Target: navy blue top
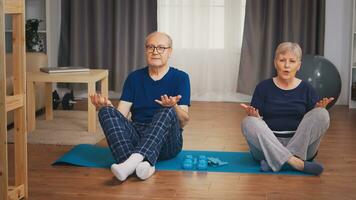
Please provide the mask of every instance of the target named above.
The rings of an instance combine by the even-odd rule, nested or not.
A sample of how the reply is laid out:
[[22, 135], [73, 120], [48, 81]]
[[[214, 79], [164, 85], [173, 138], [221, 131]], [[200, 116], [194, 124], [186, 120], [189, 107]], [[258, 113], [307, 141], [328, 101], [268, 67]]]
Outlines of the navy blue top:
[[148, 67], [144, 67], [146, 68], [139, 69], [129, 74], [128, 78], [125, 81], [122, 94], [120, 99], [129, 102], [133, 103], [131, 108], [132, 118], [133, 122], [142, 122], [144, 123], [151, 122], [153, 116], [158, 109], [162, 108], [162, 106], [153, 100], [161, 100], [161, 95], [174, 96], [181, 95], [182, 97], [178, 103], [180, 105], [186, 105], [190, 106], [190, 83], [188, 74], [182, 71], [172, 67], [170, 67], [168, 72], [164, 76], [162, 79], [156, 81], [152, 79], [149, 75]]
[[316, 93], [314, 89], [309, 83], [302, 81], [296, 88], [289, 90], [283, 90], [276, 86], [272, 79], [267, 79], [258, 84], [255, 89], [251, 103], [252, 106], [259, 110], [259, 114], [263, 117], [263, 119], [272, 131], [292, 131], [296, 130], [300, 122], [305, 114], [309, 111], [315, 107], [315, 105], [319, 98]]

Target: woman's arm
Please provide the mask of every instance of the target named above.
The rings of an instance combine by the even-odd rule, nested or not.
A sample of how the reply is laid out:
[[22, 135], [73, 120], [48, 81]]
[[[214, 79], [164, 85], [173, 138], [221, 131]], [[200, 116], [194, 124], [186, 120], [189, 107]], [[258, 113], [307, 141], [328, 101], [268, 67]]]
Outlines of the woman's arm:
[[316, 103], [315, 107], [319, 107], [326, 108], [328, 104], [334, 100], [334, 98], [332, 97], [328, 98], [326, 97], [320, 100]]
[[240, 104], [240, 105], [245, 111], [248, 116], [252, 116], [254, 117], [261, 118], [260, 114], [259, 113], [258, 109], [254, 108], [253, 106], [249, 106], [245, 104], [241, 103], [243, 104]]

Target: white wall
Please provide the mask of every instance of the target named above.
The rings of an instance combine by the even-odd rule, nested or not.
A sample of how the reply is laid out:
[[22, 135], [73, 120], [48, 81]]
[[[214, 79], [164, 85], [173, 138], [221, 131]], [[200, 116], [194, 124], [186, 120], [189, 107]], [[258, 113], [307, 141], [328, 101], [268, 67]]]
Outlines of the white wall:
[[45, 4], [45, 0], [26, 0], [26, 9], [25, 13], [26, 15], [26, 19], [39, 19], [43, 20], [43, 22], [39, 24], [39, 30], [41, 31], [46, 30], [46, 15]]
[[46, 2], [46, 15], [47, 37], [47, 45], [48, 65], [51, 67], [57, 67], [58, 65], [58, 59], [59, 43], [60, 33], [61, 11], [61, 1], [56, 0], [52, 1], [53, 0], [49, 0], [47, 1]]
[[345, 0], [341, 1], [335, 0], [326, 0], [325, 38], [324, 55], [327, 59], [331, 61], [337, 68], [339, 70], [342, 82], [342, 88], [340, 96], [337, 104], [347, 105], [349, 97], [349, 76], [351, 64], [350, 62], [351, 48], [352, 17], [352, 0]]
[[[45, 31], [46, 37], [46, 44], [48, 60], [48, 65], [51, 67], [56, 67], [58, 64], [58, 58], [59, 42], [60, 32], [61, 10], [61, 0], [26, 0], [26, 19], [34, 18], [43, 20], [45, 22], [40, 23], [39, 30], [41, 31]], [[7, 25], [11, 26], [11, 22], [9, 18], [7, 18]]]

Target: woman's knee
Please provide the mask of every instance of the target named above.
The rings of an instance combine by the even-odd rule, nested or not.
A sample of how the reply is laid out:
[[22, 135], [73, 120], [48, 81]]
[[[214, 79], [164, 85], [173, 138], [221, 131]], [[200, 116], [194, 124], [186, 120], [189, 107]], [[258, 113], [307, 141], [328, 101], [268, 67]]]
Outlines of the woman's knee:
[[257, 125], [260, 122], [257, 120], [261, 120], [259, 118], [250, 116], [245, 117], [242, 121], [241, 126], [241, 127], [243, 134], [246, 136], [255, 132], [254, 130], [256, 129]]
[[310, 111], [311, 117], [315, 119], [320, 123], [323, 125], [327, 126], [328, 127], [330, 123], [330, 118], [329, 113], [326, 108], [317, 107], [319, 108], [315, 108]]

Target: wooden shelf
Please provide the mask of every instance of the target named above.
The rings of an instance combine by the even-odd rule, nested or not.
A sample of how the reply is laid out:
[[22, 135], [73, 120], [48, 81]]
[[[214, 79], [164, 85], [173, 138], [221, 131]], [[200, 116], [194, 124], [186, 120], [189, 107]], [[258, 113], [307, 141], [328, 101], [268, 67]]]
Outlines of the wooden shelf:
[[19, 14], [24, 13], [25, 6], [24, 1], [25, 0], [6, 0], [5, 3], [5, 14]]
[[[10, 29], [6, 29], [5, 32], [7, 33], [11, 33], [14, 31]], [[36, 32], [41, 33], [45, 33], [48, 31], [44, 30], [39, 30]]]
[[23, 106], [24, 106], [24, 95], [14, 95], [12, 96], [7, 96], [6, 99], [6, 111], [8, 112], [14, 110]]

